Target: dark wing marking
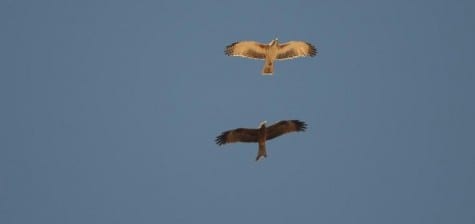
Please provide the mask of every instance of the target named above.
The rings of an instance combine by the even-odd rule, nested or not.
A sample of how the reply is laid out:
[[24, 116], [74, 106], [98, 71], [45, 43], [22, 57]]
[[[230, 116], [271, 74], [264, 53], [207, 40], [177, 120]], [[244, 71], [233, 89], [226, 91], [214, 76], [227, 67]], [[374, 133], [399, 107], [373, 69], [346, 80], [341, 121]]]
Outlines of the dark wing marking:
[[279, 48], [276, 60], [283, 60], [295, 58], [300, 57], [304, 57], [308, 56], [313, 57], [318, 53], [316, 47], [311, 44], [306, 42], [300, 41], [289, 41], [289, 42], [281, 44]]
[[238, 142], [257, 142], [258, 140], [258, 130], [256, 129], [239, 128], [237, 129], [231, 130], [223, 132], [222, 133], [221, 135], [217, 136], [215, 140], [216, 144], [221, 145], [229, 143]]
[[227, 56], [237, 56], [255, 59], [265, 59], [267, 45], [254, 41], [239, 41], [241, 42], [236, 42], [226, 46], [225, 51], [224, 51]]
[[307, 126], [305, 122], [297, 120], [284, 120], [267, 127], [266, 132], [267, 130], [267, 140], [269, 140], [279, 136], [290, 132], [294, 132], [305, 131]]

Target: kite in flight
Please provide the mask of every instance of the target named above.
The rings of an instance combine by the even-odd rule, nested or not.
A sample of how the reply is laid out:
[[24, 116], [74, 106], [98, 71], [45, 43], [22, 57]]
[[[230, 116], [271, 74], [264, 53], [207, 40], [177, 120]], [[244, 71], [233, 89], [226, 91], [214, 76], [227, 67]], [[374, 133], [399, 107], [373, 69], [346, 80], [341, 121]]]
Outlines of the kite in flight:
[[262, 75], [272, 75], [274, 68], [274, 60], [284, 60], [307, 56], [314, 57], [317, 53], [317, 49], [311, 44], [307, 42], [301, 41], [291, 41], [284, 43], [280, 44], [277, 38], [266, 44], [261, 43], [254, 41], [241, 41], [235, 42], [227, 46], [224, 51], [227, 56], [236, 56], [254, 59], [266, 60], [262, 71]]
[[266, 121], [261, 122], [257, 129], [241, 128], [225, 131], [221, 135], [217, 136], [215, 142], [219, 145], [223, 145], [228, 143], [241, 142], [258, 142], [258, 151], [256, 159], [257, 162], [261, 157], [267, 157], [266, 148], [266, 140], [270, 140], [277, 137], [290, 132], [296, 132], [305, 131], [307, 124], [304, 122], [297, 120], [284, 120], [276, 123], [266, 128]]

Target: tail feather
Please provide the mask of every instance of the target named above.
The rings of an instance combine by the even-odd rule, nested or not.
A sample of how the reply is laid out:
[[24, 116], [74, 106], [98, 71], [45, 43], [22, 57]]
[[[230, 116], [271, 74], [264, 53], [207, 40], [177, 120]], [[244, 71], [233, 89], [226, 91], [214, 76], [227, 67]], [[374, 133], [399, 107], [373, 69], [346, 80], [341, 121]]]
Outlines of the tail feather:
[[266, 148], [265, 142], [264, 144], [259, 144], [259, 148], [258, 153], [256, 158], [256, 162], [257, 161], [262, 157], [266, 158], [267, 157]]
[[274, 65], [272, 61], [266, 61], [262, 70], [262, 74], [265, 75], [272, 75], [274, 69]]

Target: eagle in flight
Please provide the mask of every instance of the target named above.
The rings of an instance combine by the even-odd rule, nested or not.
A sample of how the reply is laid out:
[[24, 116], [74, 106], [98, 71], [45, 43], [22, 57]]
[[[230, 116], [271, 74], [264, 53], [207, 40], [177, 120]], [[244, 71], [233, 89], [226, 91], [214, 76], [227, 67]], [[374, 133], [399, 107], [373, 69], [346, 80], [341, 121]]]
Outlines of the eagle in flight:
[[266, 148], [266, 140], [270, 140], [277, 137], [290, 132], [296, 132], [305, 131], [307, 126], [305, 122], [297, 120], [284, 120], [276, 123], [266, 128], [266, 121], [260, 122], [258, 129], [240, 128], [226, 131], [221, 133], [221, 135], [217, 136], [215, 142], [219, 145], [223, 145], [228, 143], [241, 142], [258, 142], [258, 151], [256, 159], [257, 162], [261, 157], [267, 157]]
[[317, 53], [317, 49], [311, 44], [307, 42], [301, 41], [291, 41], [280, 44], [277, 38], [276, 38], [267, 44], [260, 43], [255, 41], [241, 41], [235, 42], [227, 46], [224, 51], [227, 56], [236, 56], [249, 58], [254, 59], [266, 60], [262, 71], [262, 75], [272, 75], [274, 68], [274, 60], [284, 60], [307, 56], [314, 57]]

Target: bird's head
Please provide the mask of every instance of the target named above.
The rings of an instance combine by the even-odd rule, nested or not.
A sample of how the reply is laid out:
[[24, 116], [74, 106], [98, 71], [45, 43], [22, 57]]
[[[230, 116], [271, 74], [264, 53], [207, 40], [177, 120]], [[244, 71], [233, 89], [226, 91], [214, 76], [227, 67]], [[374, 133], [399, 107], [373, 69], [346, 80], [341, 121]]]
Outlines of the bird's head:
[[262, 128], [261, 127], [266, 125], [267, 121], [263, 120], [265, 121], [260, 122], [260, 123], [258, 127], [258, 128]]
[[276, 38], [272, 40], [269, 44], [271, 46], [278, 45], [279, 42], [277, 36]]

